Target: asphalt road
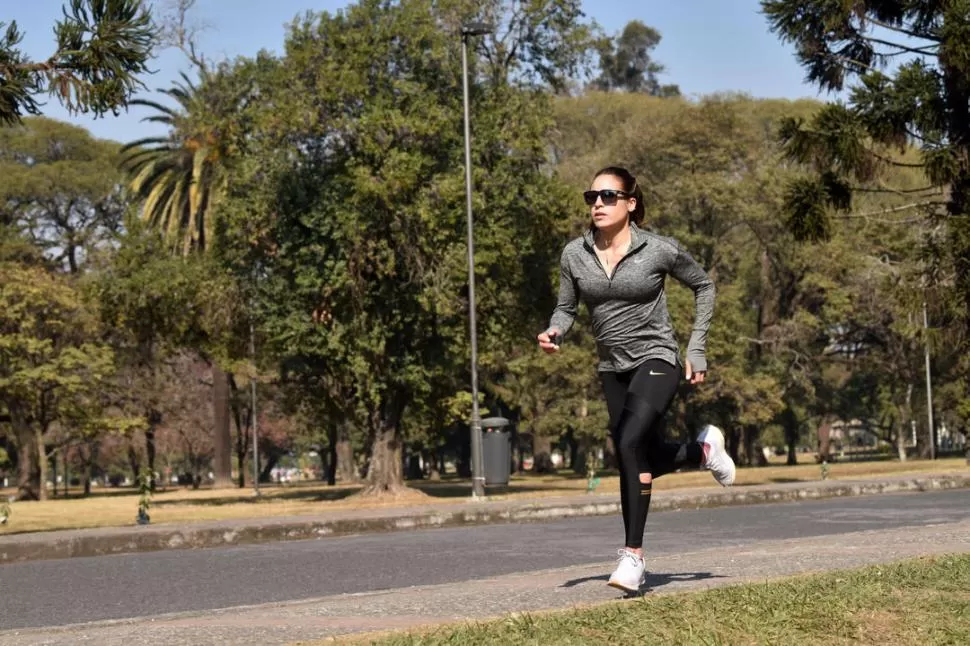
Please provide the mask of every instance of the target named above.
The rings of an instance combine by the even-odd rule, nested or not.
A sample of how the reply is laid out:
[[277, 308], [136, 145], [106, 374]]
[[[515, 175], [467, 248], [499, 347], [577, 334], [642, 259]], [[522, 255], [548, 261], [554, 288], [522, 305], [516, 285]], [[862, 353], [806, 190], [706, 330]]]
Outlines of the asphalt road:
[[[618, 517], [593, 517], [541, 523], [414, 531], [203, 550], [175, 550], [135, 554], [19, 563], [0, 566], [0, 630], [48, 626], [321, 597], [335, 594], [383, 590], [409, 586], [456, 582], [519, 572], [603, 562], [612, 559], [624, 536]], [[781, 504], [733, 507], [651, 514], [644, 545], [653, 557], [690, 550], [751, 545], [763, 540], [832, 535], [850, 532], [956, 522], [970, 519], [970, 491], [889, 495]]]

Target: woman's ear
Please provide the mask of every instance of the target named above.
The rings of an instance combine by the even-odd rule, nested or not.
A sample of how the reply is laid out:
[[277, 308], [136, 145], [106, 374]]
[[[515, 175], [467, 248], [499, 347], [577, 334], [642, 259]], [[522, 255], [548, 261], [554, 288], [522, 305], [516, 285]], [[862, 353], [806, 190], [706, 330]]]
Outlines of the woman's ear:
[[632, 214], [636, 209], [637, 203], [637, 202], [636, 198], [630, 198], [628, 201], [628, 213]]

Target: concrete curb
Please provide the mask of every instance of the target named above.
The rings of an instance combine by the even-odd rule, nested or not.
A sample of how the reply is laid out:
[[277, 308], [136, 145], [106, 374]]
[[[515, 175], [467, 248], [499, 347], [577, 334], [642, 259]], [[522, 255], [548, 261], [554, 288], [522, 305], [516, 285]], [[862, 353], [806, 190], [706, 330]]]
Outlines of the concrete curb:
[[[94, 556], [175, 549], [209, 548], [415, 529], [454, 527], [513, 522], [534, 522], [571, 517], [620, 514], [619, 496], [612, 494], [539, 499], [530, 501], [492, 501], [461, 503], [446, 506], [336, 513], [317, 517], [296, 517], [256, 520], [251, 519], [187, 524], [74, 530], [14, 535], [0, 537], [0, 565], [24, 561]], [[839, 497], [970, 488], [969, 474], [890, 477], [882, 479], [804, 482], [729, 488], [660, 492], [654, 495], [651, 509], [656, 511], [800, 501]]]

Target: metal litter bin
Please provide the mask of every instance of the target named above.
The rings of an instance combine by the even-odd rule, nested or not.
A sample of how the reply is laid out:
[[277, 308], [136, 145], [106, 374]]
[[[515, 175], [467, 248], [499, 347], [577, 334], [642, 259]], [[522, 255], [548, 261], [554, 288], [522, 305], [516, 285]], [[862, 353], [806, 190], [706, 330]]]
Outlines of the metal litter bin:
[[501, 417], [492, 417], [481, 420], [483, 443], [483, 453], [485, 485], [507, 485], [510, 479], [511, 467], [511, 442], [509, 420]]

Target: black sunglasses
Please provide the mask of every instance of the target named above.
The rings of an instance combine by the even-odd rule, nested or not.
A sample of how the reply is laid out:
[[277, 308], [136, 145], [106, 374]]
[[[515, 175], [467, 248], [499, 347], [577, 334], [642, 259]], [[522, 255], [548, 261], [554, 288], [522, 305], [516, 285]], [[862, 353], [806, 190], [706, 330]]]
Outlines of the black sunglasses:
[[599, 191], [591, 190], [585, 191], [583, 195], [585, 203], [589, 206], [595, 205], [597, 198], [601, 199], [604, 206], [614, 206], [620, 198], [626, 199], [632, 196], [631, 194], [621, 190], [611, 189], [605, 189]]

